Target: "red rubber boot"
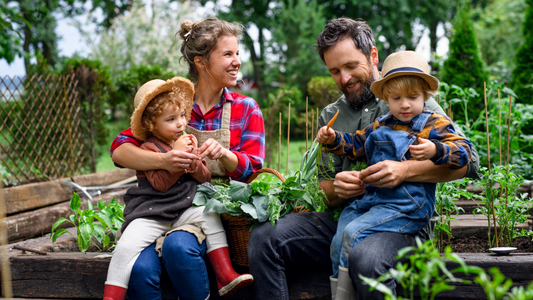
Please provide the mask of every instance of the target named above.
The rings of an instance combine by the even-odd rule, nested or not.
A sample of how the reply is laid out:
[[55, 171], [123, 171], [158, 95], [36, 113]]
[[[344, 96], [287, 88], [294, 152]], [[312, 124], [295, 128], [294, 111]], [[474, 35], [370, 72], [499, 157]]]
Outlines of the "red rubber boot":
[[111, 285], [106, 284], [105, 286], [103, 300], [124, 300], [126, 295], [127, 289], [119, 286]]
[[245, 274], [241, 275], [235, 272], [232, 266], [229, 254], [229, 250], [227, 246], [213, 250], [207, 254], [215, 272], [217, 280], [217, 285], [220, 296], [230, 295], [243, 288], [253, 283], [253, 276], [249, 274]]

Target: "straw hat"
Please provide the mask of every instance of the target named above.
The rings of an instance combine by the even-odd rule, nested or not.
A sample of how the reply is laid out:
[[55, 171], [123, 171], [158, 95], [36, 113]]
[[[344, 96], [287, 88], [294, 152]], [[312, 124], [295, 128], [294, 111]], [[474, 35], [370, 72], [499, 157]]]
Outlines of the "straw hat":
[[169, 91], [173, 89], [177, 89], [179, 93], [184, 93], [183, 97], [192, 101], [194, 94], [194, 86], [188, 79], [181, 77], [175, 77], [166, 81], [159, 79], [155, 79], [143, 84], [137, 92], [134, 99], [134, 105], [135, 109], [131, 117], [131, 130], [134, 136], [140, 140], [144, 141], [148, 139], [149, 133], [142, 127], [142, 116], [145, 109], [151, 100], [155, 98], [159, 94]]
[[433, 76], [429, 75], [429, 67], [427, 61], [419, 54], [413, 51], [403, 51], [390, 54], [383, 63], [381, 75], [382, 74], [381, 79], [372, 83], [371, 88], [372, 91], [376, 97], [383, 99], [383, 86], [386, 81], [399, 76], [412, 75], [418, 76], [425, 80], [429, 85], [431, 90], [437, 90], [439, 85], [438, 79]]

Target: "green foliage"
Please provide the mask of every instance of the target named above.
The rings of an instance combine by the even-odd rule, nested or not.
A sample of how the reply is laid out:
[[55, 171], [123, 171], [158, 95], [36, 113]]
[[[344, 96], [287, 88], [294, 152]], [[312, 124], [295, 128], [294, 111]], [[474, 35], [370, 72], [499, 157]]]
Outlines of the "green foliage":
[[225, 213], [235, 216], [243, 215], [246, 219], [258, 222], [271, 221], [272, 227], [279, 218], [299, 207], [313, 211], [325, 211], [326, 207], [322, 199], [324, 198], [322, 190], [317, 188], [316, 182], [311, 181], [299, 183], [297, 175], [287, 177], [284, 182], [273, 176], [258, 178], [248, 184], [236, 181], [230, 181], [230, 185], [214, 185], [207, 183], [198, 186], [193, 204], [197, 206], [205, 206], [205, 212], [212, 210], [220, 214]]
[[525, 0], [496, 0], [491, 2], [485, 7], [478, 6], [473, 9], [474, 28], [478, 39], [481, 54], [491, 75], [490, 81], [496, 79], [502, 82], [508, 82], [512, 79], [511, 76], [512, 71], [515, 67], [515, 62], [512, 58], [514, 57], [516, 50], [524, 40], [521, 28], [524, 21], [524, 12], [526, 8]]
[[[176, 75], [185, 76], [187, 68], [187, 63], [180, 64], [181, 53], [179, 52], [180, 44], [175, 35], [185, 17], [190, 12], [189, 4], [178, 1], [173, 4], [163, 0], [152, 1], [151, 14], [148, 13], [148, 9], [142, 1], [136, 0], [131, 2], [131, 7], [127, 12], [111, 21], [109, 30], [99, 31], [96, 36], [87, 31], [87, 24], [76, 23], [77, 27], [81, 32], [90, 48], [89, 58], [98, 59], [109, 68], [112, 78], [115, 79], [122, 71], [142, 65], [149, 66], [159, 66], [164, 73], [172, 72]], [[90, 14], [88, 20], [96, 16]]]
[[533, 49], [533, 0], [526, 0], [527, 8], [526, 7], [525, 19], [523, 25], [523, 32], [524, 40], [522, 44], [516, 52], [515, 56], [516, 66], [513, 72], [513, 80], [512, 85], [517, 95], [520, 102], [525, 103], [533, 104], [533, 51], [530, 50]]
[[[464, 87], [473, 87], [477, 93], [483, 95], [483, 83], [488, 81], [488, 77], [484, 64], [480, 57], [475, 33], [473, 29], [473, 23], [470, 17], [470, 13], [468, 4], [463, 4], [453, 21], [453, 31], [450, 39], [448, 59], [445, 61], [441, 70], [440, 80], [452, 85]], [[468, 108], [468, 114], [471, 116], [477, 116], [482, 111], [483, 105], [482, 98], [473, 98]], [[456, 114], [456, 118], [464, 118], [464, 113], [460, 111]]]
[[23, 38], [21, 34], [16, 30], [16, 26], [21, 26], [26, 23], [31, 28], [28, 21], [18, 12], [12, 7], [8, 7], [6, 0], [0, 0], [0, 59], [5, 59], [8, 64], [12, 63], [17, 56], [22, 58], [23, 54], [21, 43]]
[[106, 140], [108, 133], [105, 125], [109, 118], [105, 113], [113, 88], [108, 68], [99, 61], [83, 58], [73, 57], [65, 61], [64, 66], [60, 73], [67, 75], [73, 73], [78, 81], [76, 88], [78, 95], [78, 100], [81, 105], [80, 120], [82, 127], [87, 129], [81, 138], [86, 144], [86, 148], [89, 153], [85, 156], [91, 158], [90, 164], [92, 172], [96, 172], [96, 159], [103, 150], [95, 145], [108, 145]]
[[[121, 105], [127, 107], [123, 110], [127, 112], [133, 112], [133, 99], [138, 89], [145, 83], [153, 79], [160, 79], [165, 80], [175, 77], [174, 73], [165, 71], [160, 65], [146, 65], [137, 65], [120, 72], [113, 78], [115, 90], [111, 98], [108, 102], [112, 108], [114, 108]], [[129, 114], [127, 114], [128, 118]]]
[[[376, 289], [386, 295], [386, 299], [414, 299], [414, 293], [415, 289], [419, 291], [421, 300], [434, 299], [440, 293], [444, 291], [451, 290], [455, 288], [451, 283], [471, 284], [471, 282], [454, 276], [454, 274], [479, 274], [484, 272], [481, 268], [467, 265], [457, 254], [452, 253], [451, 247], [447, 246], [442, 257], [437, 249], [434, 248], [430, 239], [423, 244], [417, 236], [416, 241], [416, 246], [403, 248], [398, 253], [397, 259], [406, 259], [409, 261], [405, 263], [398, 262], [397, 267], [382, 275], [376, 280], [359, 275], [365, 283], [371, 286], [370, 290]], [[393, 291], [381, 283], [390, 279], [394, 279], [404, 290], [404, 297], [395, 297]], [[460, 264], [458, 268], [451, 270], [446, 269], [446, 260]]]
[[[481, 168], [483, 178], [476, 182], [476, 187], [480, 187], [484, 190], [481, 195], [476, 195], [476, 198], [480, 199], [483, 205], [476, 202], [478, 206], [473, 213], [480, 213], [486, 216], [488, 221], [488, 238], [489, 246], [492, 247], [497, 244], [511, 246], [512, 241], [517, 237], [528, 234], [524, 232], [519, 232], [515, 229], [517, 225], [526, 221], [528, 216], [528, 209], [533, 205], [533, 201], [524, 194], [518, 193], [518, 187], [523, 183], [523, 179], [512, 172], [513, 165], [497, 165], [489, 171], [487, 168]], [[494, 224], [499, 226], [497, 235], [493, 232]], [[498, 243], [495, 242], [498, 238]]]
[[462, 198], [471, 199], [473, 195], [465, 189], [468, 181], [465, 179], [455, 181], [437, 184], [437, 191], [436, 195], [435, 208], [439, 215], [439, 219], [435, 226], [434, 239], [436, 242], [436, 247], [441, 253], [443, 250], [443, 237], [446, 232], [448, 239], [448, 243], [452, 236], [450, 224], [451, 221], [456, 219], [452, 217], [452, 214], [458, 215], [460, 211], [465, 211], [454, 203]]
[[268, 45], [270, 51], [277, 56], [275, 60], [266, 65], [265, 71], [267, 82], [279, 82], [292, 85], [296, 85], [300, 90], [304, 90], [308, 81], [314, 76], [328, 74], [326, 67], [317, 54], [313, 46], [316, 42], [316, 38], [323, 29], [326, 23], [326, 19], [323, 13], [324, 8], [318, 5], [317, 0], [288, 0], [278, 4], [279, 8], [278, 13], [274, 17], [271, 24], [272, 38]]
[[332, 103], [336, 101], [342, 94], [340, 90], [338, 89], [334, 80], [331, 76], [318, 76], [311, 78], [307, 84], [307, 93], [309, 94], [310, 100], [309, 102], [311, 106], [323, 108]]
[[[417, 247], [408, 247], [400, 250], [396, 259], [408, 259], [407, 263], [398, 263], [395, 268], [375, 279], [367, 278], [360, 275], [365, 284], [369, 285], [371, 291], [375, 289], [385, 295], [385, 299], [391, 300], [404, 299], [414, 299], [414, 290], [418, 290], [420, 294], [416, 299], [435, 299], [438, 294], [444, 291], [456, 289], [448, 283], [459, 284], [471, 284], [472, 282], [454, 276], [454, 274], [477, 275], [474, 281], [482, 287], [488, 300], [529, 300], [533, 299], [533, 282], [526, 287], [521, 286], [510, 289], [512, 285], [512, 280], [508, 279], [496, 268], [491, 268], [488, 275], [481, 267], [469, 266], [457, 255], [451, 252], [449, 245], [442, 256], [435, 249], [429, 240], [422, 244], [417, 237]], [[382, 283], [393, 278], [403, 287], [405, 294], [397, 297], [394, 292]], [[452, 261], [460, 266], [450, 271], [446, 267], [446, 261]]]
[[[63, 217], [59, 218], [54, 224], [51, 231], [50, 236], [54, 242], [61, 236], [66, 233], [70, 234], [77, 239], [80, 251], [85, 252], [92, 243], [103, 252], [114, 247], [117, 229], [120, 229], [124, 221], [123, 215], [124, 205], [118, 204], [115, 197], [108, 203], [100, 200], [97, 204], [97, 209], [87, 200], [88, 210], [80, 210], [81, 202], [79, 195], [74, 192], [72, 199], [70, 201], [70, 208], [73, 213], [67, 219]], [[70, 223], [77, 228], [77, 238], [64, 228], [57, 228], [66, 221]], [[94, 237], [99, 244], [95, 243], [92, 239]], [[109, 238], [111, 233], [113, 239]]]
[[[533, 122], [533, 105], [512, 102], [510, 129], [508, 131], [509, 102], [510, 96], [515, 94], [512, 89], [491, 81], [487, 86], [488, 121], [491, 162], [503, 164], [507, 161], [515, 166], [514, 171], [525, 178], [533, 179], [533, 171], [530, 166], [533, 162], [533, 135], [527, 132]], [[469, 114], [470, 126], [464, 125], [468, 122], [464, 119], [454, 118], [454, 122], [463, 132], [476, 148], [479, 155], [481, 166], [488, 167], [488, 159], [486, 129], [485, 112], [483, 108], [476, 117]], [[441, 82], [441, 104], [446, 110], [451, 102], [446, 100], [453, 97], [452, 102], [461, 104], [461, 110], [466, 102], [469, 108], [474, 101], [465, 98], [473, 96], [474, 91], [469, 88], [454, 87], [455, 92], [445, 83]], [[458, 113], [458, 105], [452, 105], [455, 117]], [[498, 90], [501, 90], [501, 99], [499, 104], [498, 97]], [[506, 154], [509, 147], [509, 155]], [[509, 144], [507, 137], [509, 133]]]

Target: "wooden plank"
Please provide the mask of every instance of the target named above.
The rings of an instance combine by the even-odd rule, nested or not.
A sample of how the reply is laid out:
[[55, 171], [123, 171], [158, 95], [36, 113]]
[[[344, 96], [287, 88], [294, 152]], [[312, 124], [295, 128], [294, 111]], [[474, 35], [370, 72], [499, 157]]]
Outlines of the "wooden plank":
[[[30, 212], [22, 213], [7, 217], [5, 220], [8, 233], [8, 240], [11, 242], [44, 235], [50, 233], [53, 224], [61, 217], [68, 217], [71, 213], [69, 201], [65, 201], [65, 202], [48, 207], [35, 210]], [[102, 200], [110, 200], [116, 196], [119, 201], [123, 202], [122, 197], [128, 189], [123, 189], [116, 191], [103, 194], [93, 198], [92, 202], [95, 206], [97, 201]], [[82, 201], [82, 208], [86, 208], [86, 201]]]
[[10, 215], [17, 213], [31, 210], [37, 208], [59, 203], [71, 198], [72, 194], [72, 189], [58, 181], [35, 183], [3, 189], [4, 197], [6, 204], [7, 214]]
[[[6, 203], [7, 215], [11, 215], [63, 202], [68, 200], [72, 197], [73, 189], [68, 186], [63, 184], [56, 180], [51, 181], [35, 183], [3, 189], [4, 197]], [[135, 175], [135, 171], [127, 169], [119, 169], [110, 171], [73, 177], [72, 181], [83, 186], [106, 186]]]
[[106, 186], [119, 181], [136, 175], [135, 170], [127, 169], [118, 169], [103, 172], [90, 174], [72, 177], [72, 181], [82, 186]]
[[[39, 256], [34, 254], [20, 255], [12, 255], [10, 259], [13, 273], [13, 289], [15, 297], [46, 297], [62, 299], [101, 299], [110, 258], [98, 259], [94, 258], [101, 253], [74, 253], [63, 252], [51, 253], [46, 256]], [[492, 267], [498, 267], [504, 275], [512, 280], [517, 285], [525, 286], [533, 280], [533, 254], [515, 254], [508, 256], [497, 256], [489, 254], [478, 254], [460, 253], [458, 254], [468, 265], [478, 266], [487, 271]], [[290, 299], [330, 299], [328, 277], [331, 272], [328, 265], [316, 268], [296, 267], [288, 267], [287, 272], [290, 294]], [[440, 293], [437, 299], [486, 299], [480, 286], [457, 284], [455, 290]], [[220, 298], [216, 292], [216, 283], [210, 266], [211, 299], [241, 300], [253, 298], [253, 287], [248, 287], [233, 295]], [[163, 299], [170, 300], [177, 299], [167, 278], [163, 280]], [[457, 264], [447, 262], [447, 269], [457, 268]], [[471, 279], [471, 277], [455, 274], [458, 278]], [[247, 270], [237, 269], [239, 273]], [[403, 295], [401, 290], [398, 295]]]

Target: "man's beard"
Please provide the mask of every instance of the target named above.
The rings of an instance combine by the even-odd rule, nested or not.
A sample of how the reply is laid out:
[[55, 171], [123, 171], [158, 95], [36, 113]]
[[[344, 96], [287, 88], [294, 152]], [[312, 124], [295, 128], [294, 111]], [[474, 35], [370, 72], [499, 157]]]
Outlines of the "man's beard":
[[[352, 78], [347, 84], [343, 85], [342, 89], [341, 89], [345, 96], [348, 102], [355, 106], [355, 107], [360, 108], [364, 105], [370, 102], [375, 97], [371, 90], [371, 84], [375, 81], [372, 67], [370, 71], [367, 78]], [[357, 90], [350, 93], [346, 87], [358, 81], [360, 82], [360, 88]]]

